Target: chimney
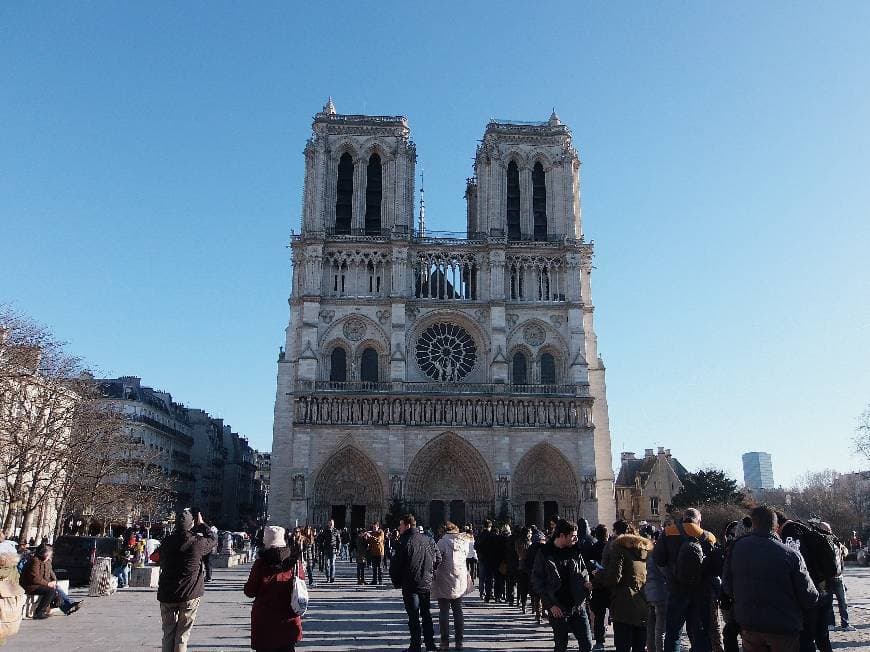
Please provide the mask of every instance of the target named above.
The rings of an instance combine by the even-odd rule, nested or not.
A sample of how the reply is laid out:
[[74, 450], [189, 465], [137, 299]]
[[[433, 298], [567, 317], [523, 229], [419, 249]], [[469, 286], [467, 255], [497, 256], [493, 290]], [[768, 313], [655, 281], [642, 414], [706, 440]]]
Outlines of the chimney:
[[658, 455], [662, 455], [666, 454], [664, 447], [659, 446], [658, 449]]
[[666, 449], [665, 448], [664, 453], [667, 457], [671, 457], [671, 451], [670, 449]]
[[627, 452], [627, 451], [621, 453], [621, 462], [624, 462], [630, 460], [634, 460], [635, 458], [635, 453], [633, 452]]
[[653, 457], [653, 449], [649, 448], [650, 449], [645, 449], [645, 456], [646, 458]]

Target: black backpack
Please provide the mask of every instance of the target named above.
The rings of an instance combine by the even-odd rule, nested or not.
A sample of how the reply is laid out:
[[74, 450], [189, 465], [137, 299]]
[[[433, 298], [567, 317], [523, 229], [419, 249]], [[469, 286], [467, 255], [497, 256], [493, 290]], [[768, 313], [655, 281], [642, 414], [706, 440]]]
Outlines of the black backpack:
[[703, 567], [705, 556], [704, 550], [699, 539], [686, 534], [682, 523], [677, 523], [676, 526], [682, 536], [682, 541], [679, 547], [674, 568], [674, 579], [679, 583], [685, 586], [692, 587], [697, 586], [701, 583]]
[[842, 571], [842, 563], [839, 548], [839, 541], [836, 536], [823, 530], [816, 523], [806, 523], [799, 521], [787, 521], [781, 530], [781, 538], [784, 543], [800, 551], [803, 557], [811, 578], [816, 584], [840, 575]]

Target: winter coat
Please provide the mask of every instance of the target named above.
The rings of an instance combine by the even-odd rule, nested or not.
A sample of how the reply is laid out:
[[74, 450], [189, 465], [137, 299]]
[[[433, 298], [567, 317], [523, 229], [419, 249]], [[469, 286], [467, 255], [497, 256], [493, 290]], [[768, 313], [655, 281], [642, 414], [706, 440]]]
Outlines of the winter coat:
[[432, 600], [443, 599], [453, 600], [464, 596], [469, 586], [469, 576], [466, 563], [467, 555], [471, 542], [471, 538], [463, 533], [448, 532], [443, 535], [437, 544], [437, 548], [440, 553], [441, 560], [435, 572], [431, 588], [431, 596]]
[[254, 599], [251, 611], [251, 647], [255, 649], [274, 649], [283, 648], [302, 639], [302, 627], [301, 618], [293, 613], [291, 607], [292, 590], [295, 577], [295, 561], [288, 547], [264, 549], [253, 564], [249, 577], [244, 586], [245, 595]]
[[38, 589], [42, 587], [49, 587], [49, 582], [55, 582], [57, 578], [53, 570], [51, 559], [43, 560], [38, 556], [34, 555], [25, 567], [19, 581], [28, 594], [32, 594]]
[[534, 593], [540, 596], [544, 608], [549, 609], [553, 606], [558, 606], [565, 612], [567, 605], [563, 604], [558, 596], [563, 586], [563, 576], [567, 582], [574, 608], [580, 607], [590, 594], [585, 585], [588, 580], [589, 576], [579, 549], [573, 546], [566, 549], [559, 549], [550, 541], [543, 545], [535, 556], [534, 566], [531, 577], [531, 582]]
[[320, 533], [318, 542], [321, 548], [322, 554], [326, 557], [335, 557], [341, 546], [341, 539], [339, 531], [334, 528], [332, 529], [325, 529]]
[[[694, 592], [698, 587], [687, 586], [675, 579], [675, 573], [678, 554], [681, 547], [686, 539], [677, 526], [672, 524], [667, 526], [654, 546], [653, 556], [656, 564], [663, 568], [668, 582], [669, 592]], [[694, 523], [681, 523], [686, 536], [697, 538], [706, 557], [710, 556], [716, 541], [715, 536]], [[702, 566], [702, 580], [701, 587], [709, 588], [712, 575], [708, 562]]]
[[481, 530], [477, 536], [475, 545], [480, 563], [490, 568], [497, 573], [497, 568], [502, 556], [503, 546], [500, 541], [499, 535], [493, 530]]
[[395, 588], [400, 588], [405, 593], [422, 592], [429, 592], [432, 584], [434, 558], [431, 540], [422, 534], [415, 528], [410, 528], [400, 538], [395, 556], [390, 566], [390, 577]]
[[160, 547], [160, 573], [157, 596], [158, 601], [166, 603], [176, 603], [185, 602], [202, 596], [204, 592], [204, 574], [202, 558], [213, 550], [217, 542], [209, 528], [203, 524], [196, 526], [190, 531], [176, 530], [163, 540]]
[[368, 543], [365, 538], [364, 532], [360, 532], [356, 537], [355, 544], [356, 555], [358, 564], [365, 564], [368, 551]]
[[648, 603], [661, 603], [666, 601], [668, 596], [667, 587], [667, 580], [663, 571], [655, 562], [652, 554], [647, 557], [646, 567], [647, 571], [647, 580], [644, 586], [644, 594]]
[[736, 621], [744, 630], [778, 634], [794, 635], [801, 631], [803, 624], [803, 611], [814, 607], [818, 601], [818, 593], [810, 577], [803, 559], [799, 552], [782, 543], [777, 534], [753, 531], [751, 535], [742, 537], [734, 542], [726, 558], [723, 574], [723, 591], [734, 599], [733, 615]]
[[384, 555], [385, 541], [385, 534], [383, 530], [379, 530], [376, 532], [372, 531], [368, 532], [368, 536], [367, 540], [368, 546], [368, 553], [371, 558], [382, 558]]
[[646, 538], [631, 534], [625, 534], [616, 538], [611, 549], [608, 564], [603, 573], [602, 584], [611, 589], [610, 611], [614, 622], [639, 626], [647, 621], [648, 605], [643, 592], [647, 577], [646, 562], [653, 548], [652, 544]]

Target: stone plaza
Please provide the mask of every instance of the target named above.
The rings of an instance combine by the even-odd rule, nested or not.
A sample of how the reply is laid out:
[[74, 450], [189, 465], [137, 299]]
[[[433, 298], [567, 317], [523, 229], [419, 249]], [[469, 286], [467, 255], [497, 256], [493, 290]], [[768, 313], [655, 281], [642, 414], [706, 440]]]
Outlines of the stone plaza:
[[[355, 584], [355, 565], [338, 561], [336, 584], [316, 586], [311, 592], [309, 610], [304, 619], [304, 639], [297, 649], [315, 652], [346, 652], [352, 650], [404, 651], [408, 643], [407, 623], [399, 592], [389, 587], [360, 587]], [[125, 589], [108, 597], [87, 598], [81, 611], [70, 617], [59, 615], [44, 621], [25, 621], [19, 634], [8, 642], [4, 650], [26, 652], [51, 648], [80, 652], [107, 652], [160, 649], [161, 623], [155, 589]], [[202, 601], [189, 646], [190, 651], [225, 652], [249, 649], [250, 602], [241, 591], [251, 566], [242, 566], [230, 569], [217, 569]], [[536, 626], [533, 617], [501, 604], [484, 604], [475, 594], [466, 598], [466, 650], [473, 652], [504, 650], [552, 650], [552, 637], [548, 625]], [[833, 631], [831, 635], [834, 650], [866, 650], [870, 641], [870, 568], [848, 566], [845, 575], [854, 632]], [[72, 594], [78, 599], [85, 596], [86, 590], [77, 588]], [[612, 650], [612, 638], [608, 638], [607, 649]]]

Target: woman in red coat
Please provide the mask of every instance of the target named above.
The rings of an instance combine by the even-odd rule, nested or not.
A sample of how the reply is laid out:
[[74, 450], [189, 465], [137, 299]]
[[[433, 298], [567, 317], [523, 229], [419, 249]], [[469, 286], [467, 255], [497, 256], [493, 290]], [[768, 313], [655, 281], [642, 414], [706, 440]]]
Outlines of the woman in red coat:
[[297, 559], [291, 558], [291, 551], [286, 545], [284, 528], [276, 526], [267, 526], [264, 531], [263, 548], [256, 559], [244, 588], [245, 595], [254, 598], [251, 614], [251, 647], [258, 652], [293, 652], [297, 641], [302, 639], [301, 618], [292, 612], [291, 605], [291, 597]]

